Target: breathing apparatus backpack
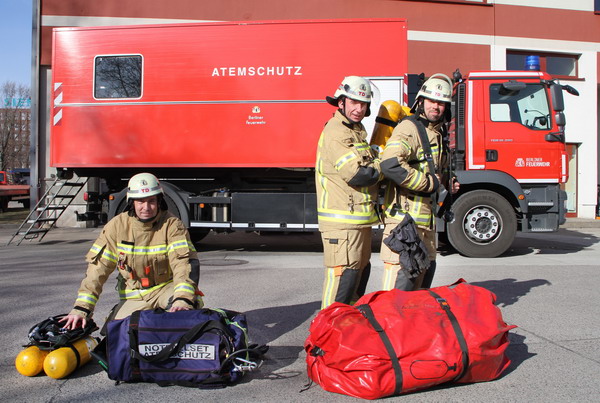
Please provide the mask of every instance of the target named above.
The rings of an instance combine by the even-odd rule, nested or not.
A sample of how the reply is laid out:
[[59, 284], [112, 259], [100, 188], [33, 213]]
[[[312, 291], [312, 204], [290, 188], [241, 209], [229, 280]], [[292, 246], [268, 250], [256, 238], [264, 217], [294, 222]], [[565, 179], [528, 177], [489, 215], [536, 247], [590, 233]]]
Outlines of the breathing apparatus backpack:
[[27, 346], [34, 345], [43, 350], [52, 350], [71, 345], [72, 343], [89, 335], [99, 328], [92, 319], [86, 319], [86, 327], [79, 327], [73, 330], [64, 328], [63, 324], [59, 323], [59, 320], [68, 315], [60, 314], [49, 318], [33, 326], [28, 333], [28, 337], [30, 342]]
[[28, 333], [29, 342], [17, 356], [15, 360], [15, 366], [18, 372], [26, 376], [36, 376], [43, 370], [49, 376], [56, 379], [64, 378], [91, 359], [91, 352], [97, 344], [97, 339], [91, 336], [91, 333], [98, 329], [94, 321], [89, 318], [86, 322], [86, 326], [72, 330], [64, 328], [64, 325], [59, 322], [66, 314], [51, 317], [33, 326]]

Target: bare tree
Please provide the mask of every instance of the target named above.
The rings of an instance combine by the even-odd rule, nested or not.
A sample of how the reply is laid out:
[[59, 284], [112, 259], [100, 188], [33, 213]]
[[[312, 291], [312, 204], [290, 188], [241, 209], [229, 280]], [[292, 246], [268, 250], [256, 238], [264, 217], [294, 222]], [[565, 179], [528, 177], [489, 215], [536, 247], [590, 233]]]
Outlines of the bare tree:
[[30, 90], [27, 86], [10, 81], [6, 81], [0, 85], [0, 170], [7, 170], [17, 168], [25, 168], [29, 167], [29, 147], [30, 121]]

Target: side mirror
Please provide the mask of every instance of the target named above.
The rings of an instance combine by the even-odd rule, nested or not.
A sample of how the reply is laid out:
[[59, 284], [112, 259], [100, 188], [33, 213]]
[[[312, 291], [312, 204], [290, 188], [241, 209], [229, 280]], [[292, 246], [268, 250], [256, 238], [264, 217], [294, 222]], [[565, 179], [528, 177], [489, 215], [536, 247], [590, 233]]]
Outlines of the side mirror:
[[550, 87], [552, 102], [553, 107], [555, 111], [560, 112], [564, 110], [564, 100], [562, 92], [562, 88], [561, 84], [551, 83]]
[[557, 126], [564, 126], [566, 125], [566, 121], [565, 116], [563, 112], [557, 112], [555, 115], [555, 119]]
[[573, 87], [569, 85], [561, 85], [562, 89], [567, 91], [570, 94], [575, 96], [579, 96], [579, 92]]

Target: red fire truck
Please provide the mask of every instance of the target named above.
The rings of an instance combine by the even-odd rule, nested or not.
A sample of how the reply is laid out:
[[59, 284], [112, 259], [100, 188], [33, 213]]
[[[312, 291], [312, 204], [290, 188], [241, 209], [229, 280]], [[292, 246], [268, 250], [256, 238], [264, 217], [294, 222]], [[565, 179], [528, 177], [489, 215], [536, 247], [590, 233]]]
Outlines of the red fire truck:
[[0, 171], [0, 212], [6, 211], [8, 208], [8, 203], [12, 200], [21, 202], [25, 208], [29, 208], [29, 200], [30, 186], [13, 180], [11, 173], [4, 171]]
[[[149, 171], [161, 178], [170, 210], [180, 217], [198, 237], [214, 231], [317, 231], [314, 173], [316, 143], [324, 124], [334, 112], [323, 98], [332, 94], [345, 75], [358, 75], [370, 78], [380, 90], [380, 100], [393, 99], [406, 105], [407, 47], [406, 21], [401, 19], [235, 22], [191, 24], [54, 29], [53, 38], [53, 102], [51, 114], [51, 165], [64, 174], [103, 178], [111, 197], [108, 218], [124, 210], [126, 181], [134, 172]], [[524, 231], [556, 230], [565, 215], [559, 184], [567, 179], [562, 109], [557, 103], [561, 93], [548, 75], [541, 73], [476, 72], [457, 85], [455, 148], [455, 172], [462, 185], [460, 194], [446, 200], [455, 219], [441, 229], [447, 229], [450, 242], [463, 254], [474, 256], [495, 256], [508, 249], [517, 229]], [[353, 33], [352, 50], [338, 39], [340, 30]], [[393, 53], [378, 44], [377, 38], [395, 38]], [[374, 116], [365, 125], [372, 127]]]
[[512, 243], [517, 230], [524, 232], [552, 232], [565, 222], [566, 206], [566, 194], [559, 186], [568, 180], [568, 158], [565, 148], [565, 123], [563, 89], [577, 96], [575, 88], [555, 82], [547, 73], [535, 71], [489, 71], [471, 73], [464, 79], [456, 72], [453, 105], [453, 123], [450, 133], [453, 169], [461, 186], [460, 194], [447, 201], [450, 213], [445, 222], [438, 219], [438, 228], [446, 228], [446, 235], [452, 246], [464, 255], [475, 257], [495, 257], [507, 250]]

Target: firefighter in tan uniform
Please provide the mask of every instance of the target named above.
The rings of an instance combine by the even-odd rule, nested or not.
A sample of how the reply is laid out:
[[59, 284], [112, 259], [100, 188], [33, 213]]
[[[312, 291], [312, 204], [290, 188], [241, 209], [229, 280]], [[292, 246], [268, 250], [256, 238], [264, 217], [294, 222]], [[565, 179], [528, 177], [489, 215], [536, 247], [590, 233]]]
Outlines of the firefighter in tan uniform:
[[[411, 111], [415, 114], [413, 118], [404, 119], [394, 130], [381, 155], [381, 171], [389, 181], [384, 198], [384, 218], [385, 226], [383, 239], [387, 238], [390, 233], [403, 219], [406, 214], [410, 214], [416, 225], [418, 235], [427, 247], [430, 262], [430, 266], [416, 278], [412, 278], [407, 273], [402, 271], [399, 255], [382, 242], [380, 255], [384, 263], [383, 290], [398, 289], [407, 291], [430, 287], [436, 267], [436, 240], [434, 207], [432, 203], [432, 197], [440, 188], [440, 184], [447, 184], [449, 179], [448, 174], [449, 157], [444, 141], [445, 125], [449, 121], [452, 84], [449, 78], [442, 74], [435, 74], [425, 82], [418, 93]], [[435, 172], [431, 172], [416, 125], [423, 125], [429, 142]], [[456, 193], [459, 189], [459, 183], [452, 179], [451, 193]]]
[[197, 255], [186, 228], [180, 220], [168, 212], [163, 196], [163, 189], [156, 177], [148, 173], [142, 173], [132, 177], [128, 185], [127, 200], [131, 209], [111, 219], [105, 226], [100, 236], [94, 243], [86, 257], [88, 264], [87, 273], [80, 286], [74, 309], [63, 319], [67, 328], [75, 329], [81, 324], [85, 326], [86, 319], [92, 316], [96, 303], [109, 276], [117, 268], [119, 273], [118, 284], [121, 303], [115, 307], [109, 319], [119, 319], [129, 316], [133, 311], [160, 308], [167, 308], [171, 311], [186, 310], [203, 306], [197, 287], [199, 268]]
[[376, 211], [377, 183], [380, 179], [379, 161], [366, 140], [367, 134], [361, 122], [364, 117], [369, 115], [372, 92], [370, 82], [362, 77], [351, 76], [344, 79], [332, 98], [326, 97], [328, 103], [339, 108], [325, 126], [318, 144], [316, 167], [317, 204], [319, 227], [322, 237], [324, 252], [325, 275], [322, 298], [322, 309], [335, 302], [351, 303], [364, 294], [370, 271], [371, 239], [371, 226], [379, 220]]

